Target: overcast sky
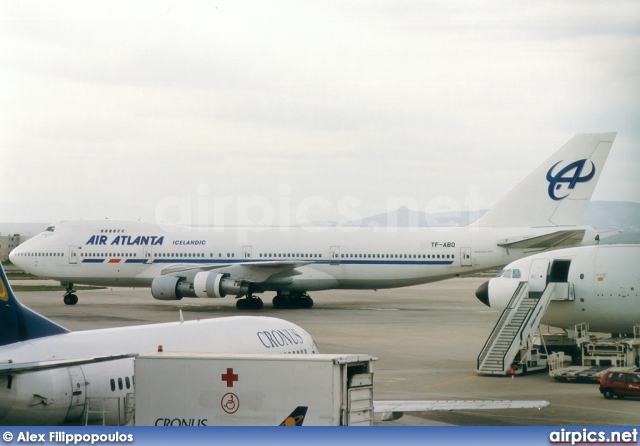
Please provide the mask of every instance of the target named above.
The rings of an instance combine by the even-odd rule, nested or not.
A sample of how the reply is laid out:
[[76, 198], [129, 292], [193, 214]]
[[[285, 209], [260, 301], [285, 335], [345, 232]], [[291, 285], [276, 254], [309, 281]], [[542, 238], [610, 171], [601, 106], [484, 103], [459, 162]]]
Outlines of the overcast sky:
[[478, 196], [488, 208], [578, 132], [619, 132], [592, 199], [640, 201], [640, 1], [495, 1], [489, 2], [433, 1], [272, 1], [268, 2], [120, 1], [8, 1], [0, 3], [0, 191], [0, 221], [53, 221], [79, 218], [144, 219], [199, 224], [295, 224], [310, 220], [347, 220], [384, 212], [403, 202], [422, 212], [465, 207], [465, 198]]

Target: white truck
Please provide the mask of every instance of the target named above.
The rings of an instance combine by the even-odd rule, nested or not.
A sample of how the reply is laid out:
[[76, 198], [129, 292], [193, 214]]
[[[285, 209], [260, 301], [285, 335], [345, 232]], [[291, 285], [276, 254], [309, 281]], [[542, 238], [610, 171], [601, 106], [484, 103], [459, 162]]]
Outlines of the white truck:
[[170, 426], [303, 425], [308, 426], [373, 425], [373, 378], [372, 363], [376, 358], [366, 355], [308, 354], [290, 355], [180, 353], [153, 353], [135, 358], [135, 377], [134, 414], [135, 426]]

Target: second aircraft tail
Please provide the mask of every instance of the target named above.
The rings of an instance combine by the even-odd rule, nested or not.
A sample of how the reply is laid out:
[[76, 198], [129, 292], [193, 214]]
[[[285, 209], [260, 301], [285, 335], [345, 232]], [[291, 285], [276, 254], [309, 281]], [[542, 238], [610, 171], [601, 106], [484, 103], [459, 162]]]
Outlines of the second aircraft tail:
[[573, 138], [475, 222], [470, 226], [493, 227], [537, 227], [560, 226], [576, 226], [580, 224], [616, 135], [616, 133], [600, 133], [596, 134], [578, 134]]
[[68, 330], [21, 304], [14, 295], [2, 266], [0, 264], [0, 346], [6, 345], [21, 341], [68, 332]]

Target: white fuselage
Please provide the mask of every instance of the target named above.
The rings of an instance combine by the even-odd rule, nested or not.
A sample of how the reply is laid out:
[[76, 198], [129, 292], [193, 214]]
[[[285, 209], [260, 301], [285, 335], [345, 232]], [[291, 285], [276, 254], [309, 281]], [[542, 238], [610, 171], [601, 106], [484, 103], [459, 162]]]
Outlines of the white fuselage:
[[[196, 268], [216, 265], [216, 271], [224, 273], [239, 265], [259, 264], [265, 262], [300, 262], [295, 274], [285, 278], [272, 277], [257, 285], [255, 291], [307, 291], [333, 289], [369, 289], [401, 287], [446, 279], [476, 271], [499, 267], [541, 249], [508, 249], [497, 246], [497, 242], [513, 238], [532, 237], [552, 233], [559, 227], [520, 228], [457, 227], [453, 228], [227, 228], [221, 229], [211, 228], [165, 227], [147, 223], [104, 220], [95, 222], [63, 222], [25, 242], [12, 252], [11, 259], [15, 264], [34, 274], [70, 283], [112, 286], [150, 286], [154, 278], [164, 273], [165, 268], [180, 265]], [[595, 231], [587, 229], [582, 244], [595, 244]]]
[[[19, 342], [0, 347], [0, 364], [39, 364], [49, 361], [67, 361], [86, 358], [155, 352], [160, 344], [166, 352], [261, 353], [288, 354], [317, 353], [317, 348], [311, 336], [299, 326], [283, 320], [266, 317], [239, 317], [224, 318], [73, 332]], [[134, 391], [134, 357], [123, 359], [54, 368], [36, 371], [25, 371], [0, 375], [0, 425], [53, 425], [67, 423], [77, 424], [83, 422], [86, 399], [91, 398], [89, 409], [98, 407], [105, 401], [111, 411], [106, 420], [108, 424], [122, 423], [124, 419], [124, 397]], [[120, 421], [116, 416], [120, 407]]]
[[600, 245], [585, 247], [571, 248], [539, 254], [516, 261], [506, 266], [500, 277], [490, 279], [488, 287], [488, 297], [491, 308], [501, 311], [505, 308], [520, 282], [532, 279], [534, 268], [546, 278], [546, 282], [569, 282], [573, 289], [573, 300], [559, 301], [552, 300], [542, 319], [542, 323], [567, 329], [573, 329], [576, 324], [587, 322], [591, 331], [611, 333], [633, 333], [633, 326], [640, 323], [640, 245]]

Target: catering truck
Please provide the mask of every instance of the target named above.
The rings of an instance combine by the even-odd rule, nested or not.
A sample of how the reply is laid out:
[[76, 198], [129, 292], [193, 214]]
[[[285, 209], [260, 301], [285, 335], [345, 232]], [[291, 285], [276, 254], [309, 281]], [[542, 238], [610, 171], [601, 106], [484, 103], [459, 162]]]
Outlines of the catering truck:
[[289, 355], [182, 353], [168, 353], [164, 352], [138, 356], [135, 361], [134, 423], [143, 426], [171, 426], [302, 425], [306, 426], [373, 425], [373, 378], [372, 363], [376, 358], [366, 355], [309, 354]]

